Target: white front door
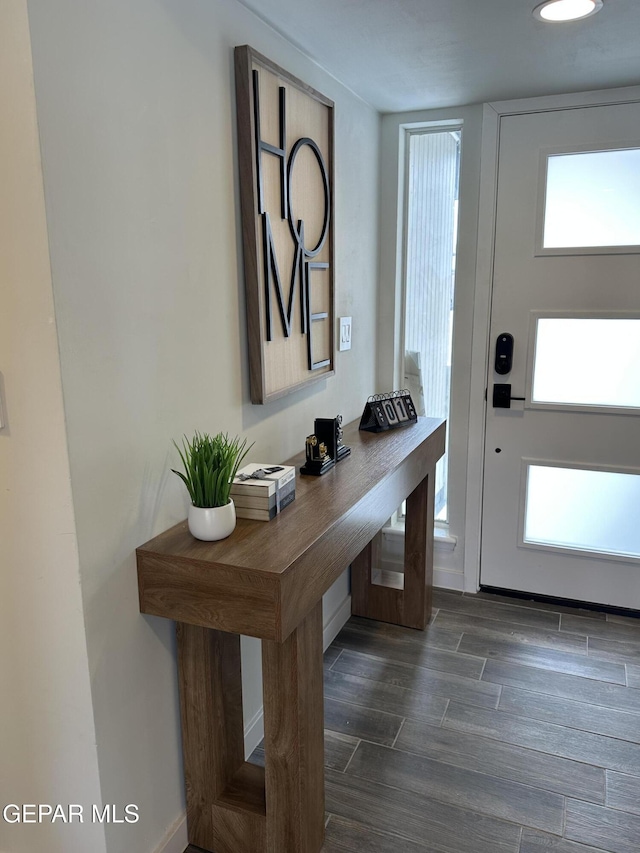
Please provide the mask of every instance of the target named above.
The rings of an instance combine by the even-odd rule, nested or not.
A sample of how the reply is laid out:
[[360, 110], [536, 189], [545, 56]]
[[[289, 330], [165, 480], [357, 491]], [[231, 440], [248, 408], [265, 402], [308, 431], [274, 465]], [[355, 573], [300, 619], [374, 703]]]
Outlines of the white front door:
[[[503, 116], [500, 124], [496, 226], [488, 382], [480, 585], [640, 609], [640, 103], [628, 103]], [[495, 371], [496, 340], [509, 347], [508, 334], [514, 339], [511, 371], [504, 372], [508, 359], [498, 357], [499, 371]], [[494, 385], [511, 384], [511, 408], [493, 407]]]

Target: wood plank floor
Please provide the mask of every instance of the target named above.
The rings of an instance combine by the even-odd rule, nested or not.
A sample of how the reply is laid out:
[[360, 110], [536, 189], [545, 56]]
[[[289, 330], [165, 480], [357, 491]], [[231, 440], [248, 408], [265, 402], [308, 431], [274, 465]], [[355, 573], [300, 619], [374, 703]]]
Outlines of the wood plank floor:
[[[435, 590], [435, 616], [425, 633], [352, 617], [325, 655], [326, 798], [327, 822], [324, 853], [601, 853], [640, 853], [640, 620], [482, 593], [471, 595]], [[250, 760], [263, 761], [260, 747]]]

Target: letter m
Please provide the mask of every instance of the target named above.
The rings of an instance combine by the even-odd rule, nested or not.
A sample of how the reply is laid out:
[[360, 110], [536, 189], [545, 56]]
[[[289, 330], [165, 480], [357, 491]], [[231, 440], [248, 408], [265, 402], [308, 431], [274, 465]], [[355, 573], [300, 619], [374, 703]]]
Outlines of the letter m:
[[102, 812], [99, 811], [99, 807], [94, 804], [92, 808], [92, 823], [109, 823], [110, 819], [110, 805], [108, 804], [104, 806]]

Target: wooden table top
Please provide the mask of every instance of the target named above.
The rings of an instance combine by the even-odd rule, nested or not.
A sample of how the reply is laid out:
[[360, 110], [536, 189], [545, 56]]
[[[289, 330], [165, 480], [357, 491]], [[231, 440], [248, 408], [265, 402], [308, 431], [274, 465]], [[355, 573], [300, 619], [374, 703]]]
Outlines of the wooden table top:
[[299, 468], [304, 461], [303, 452], [286, 463], [296, 466], [296, 500], [270, 522], [239, 519], [232, 536], [217, 542], [203, 542], [192, 538], [184, 521], [137, 548], [140, 612], [264, 638], [282, 640], [360, 552], [444, 452], [445, 421], [421, 417], [415, 425], [378, 434], [358, 431], [359, 420], [344, 427], [344, 442], [353, 452], [322, 477], [300, 475]]

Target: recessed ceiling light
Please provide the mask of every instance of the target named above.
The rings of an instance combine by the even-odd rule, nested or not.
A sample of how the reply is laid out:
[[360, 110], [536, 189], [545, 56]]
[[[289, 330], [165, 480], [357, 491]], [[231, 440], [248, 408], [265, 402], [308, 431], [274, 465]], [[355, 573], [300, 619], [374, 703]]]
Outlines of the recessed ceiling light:
[[533, 10], [534, 17], [545, 22], [559, 22], [572, 21], [588, 17], [598, 12], [603, 7], [603, 0], [547, 0]]

